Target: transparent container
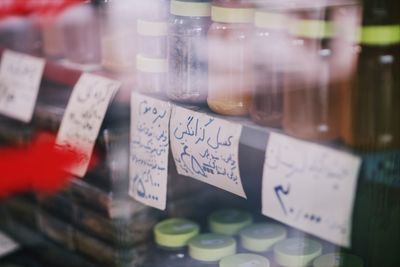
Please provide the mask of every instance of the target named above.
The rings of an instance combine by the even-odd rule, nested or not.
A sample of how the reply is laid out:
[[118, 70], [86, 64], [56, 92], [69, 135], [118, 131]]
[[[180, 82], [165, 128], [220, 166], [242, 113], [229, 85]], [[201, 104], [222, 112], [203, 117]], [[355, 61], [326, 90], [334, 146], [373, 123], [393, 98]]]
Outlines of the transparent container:
[[49, 15], [50, 16], [44, 16], [36, 18], [39, 22], [40, 27], [42, 36], [42, 48], [44, 56], [51, 59], [60, 59], [64, 57], [65, 50], [64, 46], [64, 42], [62, 28], [58, 16], [54, 15], [53, 16]]
[[168, 64], [166, 59], [151, 58], [145, 57], [141, 55], [137, 55], [136, 68], [137, 66], [137, 82], [136, 91], [147, 94], [163, 96], [165, 92], [165, 86], [167, 79], [167, 72]]
[[254, 94], [250, 109], [250, 113], [252, 120], [261, 125], [265, 126], [280, 127], [282, 122], [283, 102], [284, 78], [285, 70], [287, 59], [287, 48], [290, 43], [288, 33], [288, 25], [289, 19], [283, 6], [272, 6], [267, 8], [263, 8], [256, 11], [254, 23], [256, 28], [254, 39], [254, 73], [255, 77], [254, 88]]
[[66, 48], [65, 53], [66, 63], [78, 68], [88, 69], [99, 67], [101, 62], [100, 41], [100, 30], [98, 12], [97, 8], [88, 3], [77, 5], [69, 8], [61, 14], [61, 21], [63, 32], [63, 38], [65, 41], [65, 46]]
[[253, 50], [251, 44], [251, 40], [253, 33], [253, 28], [254, 10], [251, 3], [243, 1], [234, 1], [217, 1], [213, 2], [212, 13], [212, 19], [213, 23], [210, 28], [208, 33], [209, 45], [208, 55], [209, 61], [209, 85], [207, 102], [210, 109], [217, 113], [228, 115], [244, 115], [248, 114], [251, 102], [254, 84], [253, 69]]
[[217, 267], [220, 265], [218, 263], [222, 258], [236, 254], [236, 243], [235, 239], [226, 235], [221, 234], [205, 233], [197, 236], [191, 239], [188, 244], [189, 248], [189, 254], [192, 260], [188, 266], [195, 267]]
[[333, 140], [339, 137], [341, 122], [341, 114], [342, 104], [340, 84], [335, 82], [333, 78], [334, 69], [332, 62], [334, 55], [331, 45], [331, 40], [333, 37], [332, 29], [328, 9], [324, 6], [312, 6], [308, 7], [302, 7], [292, 11], [291, 15], [293, 22], [291, 33], [294, 39], [292, 40], [290, 69], [286, 71], [285, 79], [284, 100], [283, 127], [287, 133], [296, 137], [309, 140]]
[[210, 214], [208, 218], [209, 230], [214, 233], [226, 235], [231, 236], [237, 235], [240, 230], [245, 227], [251, 224], [253, 220], [252, 214], [246, 211], [241, 210], [237, 209], [222, 209], [214, 212]]
[[278, 266], [287, 267], [305, 267], [310, 265], [314, 259], [321, 255], [322, 251], [322, 245], [318, 242], [314, 240], [306, 238], [291, 238], [280, 241], [273, 248], [274, 254], [274, 259]]
[[207, 96], [207, 77], [208, 73], [207, 52], [207, 32], [211, 23], [210, 18], [210, 5], [209, 0], [197, 1], [172, 0], [171, 5], [168, 32], [168, 57], [169, 75], [167, 89], [167, 95], [170, 99], [178, 102], [191, 103], [205, 103]]

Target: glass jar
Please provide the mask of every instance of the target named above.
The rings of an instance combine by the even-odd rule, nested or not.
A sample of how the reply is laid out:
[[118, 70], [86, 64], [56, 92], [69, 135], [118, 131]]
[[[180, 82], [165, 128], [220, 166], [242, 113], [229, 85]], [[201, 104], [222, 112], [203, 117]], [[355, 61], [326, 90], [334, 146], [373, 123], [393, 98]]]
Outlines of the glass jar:
[[197, 224], [189, 220], [180, 218], [172, 218], [159, 222], [154, 228], [154, 232], [155, 242], [157, 246], [155, 250], [151, 252], [145, 265], [151, 267], [181, 267], [190, 266], [188, 265], [189, 260], [187, 252], [187, 242], [199, 233], [200, 228]]
[[283, 103], [284, 73], [288, 47], [289, 43], [287, 22], [288, 24], [288, 19], [283, 8], [279, 6], [273, 6], [256, 10], [254, 23], [256, 28], [254, 40], [254, 72], [255, 78], [254, 89], [254, 93], [250, 110], [251, 118], [257, 123], [264, 126], [280, 127], [282, 119]]
[[167, 58], [167, 29], [168, 27], [167, 20], [169, 16], [169, 1], [165, 0], [149, 0], [151, 1], [146, 1], [139, 6], [140, 11], [139, 13], [139, 17], [137, 21], [138, 47], [138, 53], [146, 57], [155, 58]]
[[209, 0], [172, 0], [170, 9], [171, 15], [169, 20], [168, 35], [168, 62], [169, 70], [167, 90], [167, 95], [170, 99], [178, 102], [191, 103], [205, 103], [207, 96], [207, 75], [208, 71], [207, 56], [207, 31], [211, 23], [210, 18], [210, 5]]
[[251, 267], [267, 267], [271, 266], [269, 260], [265, 257], [255, 254], [244, 253], [240, 253], [232, 256], [228, 256], [222, 259], [219, 263], [219, 267], [244, 267], [242, 266]]
[[65, 42], [65, 55], [66, 63], [72, 66], [80, 69], [89, 70], [98, 68], [101, 62], [100, 43], [100, 31], [98, 11], [94, 6], [88, 3], [84, 3], [69, 8], [61, 14], [61, 19], [60, 17], [63, 33], [63, 39]]
[[270, 252], [274, 244], [286, 238], [287, 234], [287, 230], [284, 226], [274, 223], [256, 223], [248, 226], [244, 228], [239, 232], [241, 248], [245, 250], [254, 253], [259, 253], [266, 257], [270, 257], [272, 256]]
[[343, 138], [346, 143], [360, 150], [369, 151], [400, 149], [400, 106], [397, 102], [400, 98], [400, 20], [398, 16], [398, 1], [380, 0], [369, 0], [364, 3], [363, 25], [359, 42], [359, 52], [357, 64], [357, 70], [352, 81], [345, 89], [346, 104], [345, 109], [348, 118], [343, 128]]
[[331, 48], [332, 30], [328, 9], [324, 6], [301, 7], [295, 10], [291, 14], [293, 26], [291, 30], [293, 37], [291, 52], [291, 59], [290, 63], [291, 69], [286, 71], [285, 79], [284, 100], [283, 127], [288, 134], [308, 140], [332, 140], [339, 137], [341, 122], [341, 95], [340, 84], [335, 82], [332, 78], [332, 74], [335, 70], [332, 66], [332, 58], [335, 56]]
[[252, 215], [248, 212], [242, 210], [234, 209], [225, 209], [219, 210], [214, 212], [210, 214], [208, 218], [209, 228], [211, 232], [231, 236], [235, 235], [243, 228], [251, 224], [253, 220]]
[[228, 115], [244, 115], [248, 114], [252, 98], [253, 82], [253, 68], [251, 40], [253, 27], [254, 11], [252, 4], [244, 1], [222, 0], [213, 1], [212, 12], [212, 19], [213, 23], [210, 28], [208, 33], [209, 49], [208, 53], [209, 65], [209, 83], [207, 103], [211, 110], [217, 113]]
[[325, 254], [320, 256], [313, 261], [313, 267], [363, 267], [364, 265], [362, 259], [357, 256], [351, 254], [343, 253], [331, 253], [329, 254]]
[[305, 238], [290, 238], [280, 241], [274, 245], [273, 249], [275, 262], [280, 266], [285, 267], [302, 267], [309, 266], [315, 258], [321, 255], [322, 251], [322, 247], [320, 243], [311, 239]]
[[236, 254], [236, 241], [231, 237], [225, 235], [219, 234], [208, 233], [199, 235], [191, 239], [188, 244], [189, 250], [189, 254], [193, 261], [187, 266], [196, 267], [218, 267], [218, 262], [223, 258], [232, 255]]
[[57, 16], [53, 15], [45, 16], [39, 17], [38, 15], [37, 19], [40, 25], [42, 36], [43, 47], [42, 48], [44, 56], [54, 60], [63, 58], [65, 52], [64, 49], [64, 42], [63, 38], [62, 29]]
[[145, 57], [141, 55], [137, 55], [136, 65], [137, 71], [137, 82], [136, 91], [147, 94], [162, 96], [165, 91], [165, 85], [167, 78], [167, 67], [168, 67], [166, 59], [151, 58]]

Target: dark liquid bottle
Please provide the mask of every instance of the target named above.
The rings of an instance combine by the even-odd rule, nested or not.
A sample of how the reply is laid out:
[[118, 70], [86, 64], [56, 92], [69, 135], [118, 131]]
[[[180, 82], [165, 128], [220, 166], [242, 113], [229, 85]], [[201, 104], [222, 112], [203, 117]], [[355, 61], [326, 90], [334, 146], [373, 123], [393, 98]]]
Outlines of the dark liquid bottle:
[[358, 58], [357, 69], [354, 79], [345, 90], [346, 110], [348, 117], [343, 128], [343, 137], [346, 143], [356, 148], [366, 151], [400, 149], [400, 54], [400, 29], [398, 15], [399, 6], [398, 1], [378, 0], [369, 0], [364, 3], [363, 25], [359, 42], [360, 53]]

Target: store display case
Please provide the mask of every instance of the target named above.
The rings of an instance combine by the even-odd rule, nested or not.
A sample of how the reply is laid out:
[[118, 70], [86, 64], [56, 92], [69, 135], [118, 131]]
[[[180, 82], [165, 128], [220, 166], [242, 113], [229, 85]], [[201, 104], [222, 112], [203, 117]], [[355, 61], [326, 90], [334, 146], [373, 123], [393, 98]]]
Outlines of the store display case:
[[[0, 148], [28, 148], [39, 134], [44, 132], [56, 137], [71, 117], [64, 116], [74, 103], [73, 91], [85, 90], [77, 99], [101, 98], [101, 82], [117, 83], [119, 88], [103, 113], [91, 106], [77, 119], [87, 123], [81, 129], [91, 133], [93, 149], [87, 155], [97, 162], [81, 175], [69, 169], [69, 183], [57, 193], [25, 192], [0, 199], [0, 229], [20, 243], [23, 249], [6, 256], [0, 255], [0, 266], [40, 266], [213, 267], [396, 267], [400, 266], [398, 247], [400, 240], [400, 79], [400, 25], [399, 6], [395, 0], [365, 0], [361, 2], [346, 0], [257, 0], [111, 0], [85, 1], [75, 0], [36, 4], [31, 1], [0, 14]], [[1, 68], [7, 68], [2, 56], [10, 51], [42, 59], [45, 63], [31, 120], [23, 122], [3, 111], [11, 100], [7, 98], [7, 90], [24, 90], [5, 86], [15, 77], [5, 77]], [[97, 86], [82, 85], [82, 77], [89, 74]], [[100, 129], [90, 132], [94, 116], [101, 122]], [[26, 70], [18, 74], [22, 79], [28, 77]], [[25, 67], [23, 60], [16, 65]]]

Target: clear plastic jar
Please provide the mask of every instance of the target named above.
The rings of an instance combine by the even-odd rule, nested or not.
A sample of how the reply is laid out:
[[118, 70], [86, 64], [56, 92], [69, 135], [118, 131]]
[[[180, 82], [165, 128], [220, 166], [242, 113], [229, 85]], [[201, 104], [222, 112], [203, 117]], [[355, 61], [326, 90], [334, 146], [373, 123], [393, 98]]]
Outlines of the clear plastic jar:
[[208, 0], [195, 0], [191, 1], [185, 0], [171, 0], [171, 16], [169, 21], [168, 34], [168, 57], [169, 75], [167, 89], [167, 96], [172, 100], [187, 103], [205, 103], [207, 96], [207, 77], [208, 73], [207, 52], [207, 32], [210, 25], [210, 10], [211, 6]]
[[328, 19], [329, 15], [327, 8], [323, 6], [307, 7], [296, 9], [291, 13], [293, 26], [291, 30], [293, 37], [293, 42], [291, 54], [290, 70], [286, 71], [285, 80], [283, 121], [283, 127], [288, 134], [301, 138], [311, 140], [332, 140], [339, 137], [341, 122], [341, 112], [342, 104], [340, 84], [335, 82], [333, 75], [334, 70], [332, 62], [332, 58], [335, 56], [331, 47], [332, 32], [331, 21]]
[[321, 255], [322, 251], [322, 247], [320, 243], [314, 240], [306, 238], [290, 238], [281, 241], [274, 245], [273, 249], [274, 253], [274, 259], [278, 266], [287, 267], [305, 267], [310, 265], [314, 259]]
[[244, 115], [248, 114], [252, 98], [253, 82], [253, 61], [251, 41], [253, 27], [254, 11], [252, 5], [245, 1], [221, 0], [213, 2], [212, 11], [212, 19], [213, 23], [210, 28], [208, 33], [209, 51], [208, 49], [209, 67], [209, 83], [207, 103], [210, 108], [215, 112], [227, 115]]
[[166, 79], [167, 81], [167, 67], [168, 67], [166, 59], [151, 58], [145, 57], [141, 55], [137, 55], [136, 65], [137, 71], [137, 83], [136, 90], [143, 93], [147, 94], [156, 95], [162, 96], [164, 94]]
[[154, 229], [155, 242], [157, 246], [156, 249], [151, 252], [145, 265], [149, 267], [180, 267], [191, 266], [188, 264], [190, 261], [187, 251], [187, 242], [199, 233], [199, 226], [195, 223], [189, 220], [180, 218], [172, 218], [163, 221], [157, 224]]
[[273, 6], [268, 8], [264, 8], [256, 11], [254, 23], [256, 27], [254, 41], [254, 72], [255, 76], [254, 93], [250, 110], [251, 118], [257, 123], [264, 126], [281, 127], [283, 104], [284, 75], [287, 59], [287, 51], [289, 43], [288, 32], [288, 19], [283, 6]]
[[100, 31], [98, 11], [95, 7], [88, 3], [85, 3], [68, 8], [61, 16], [61, 21], [63, 32], [63, 40], [65, 40], [65, 57], [67, 62], [78, 68], [94, 68], [99, 67], [101, 62], [100, 41]]

